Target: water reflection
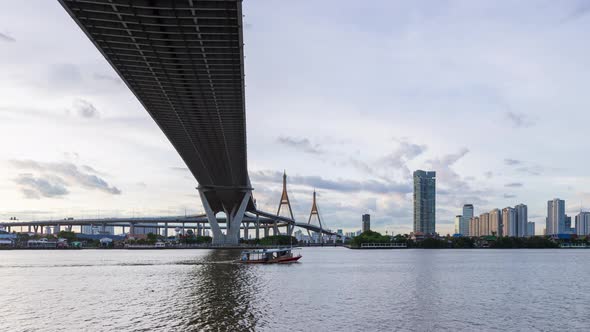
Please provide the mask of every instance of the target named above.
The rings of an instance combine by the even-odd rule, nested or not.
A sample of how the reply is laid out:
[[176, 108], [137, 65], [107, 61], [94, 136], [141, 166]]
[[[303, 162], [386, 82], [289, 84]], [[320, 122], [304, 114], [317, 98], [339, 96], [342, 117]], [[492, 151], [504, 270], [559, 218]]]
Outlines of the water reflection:
[[188, 310], [184, 314], [186, 318], [186, 328], [193, 330], [238, 331], [254, 331], [259, 323], [259, 312], [264, 306], [259, 303], [255, 304], [257, 291], [259, 286], [255, 277], [255, 270], [250, 266], [230, 262], [239, 257], [239, 251], [231, 250], [214, 250], [204, 257], [204, 261], [213, 263], [197, 266], [187, 275], [188, 295], [183, 299], [189, 302], [183, 306]]

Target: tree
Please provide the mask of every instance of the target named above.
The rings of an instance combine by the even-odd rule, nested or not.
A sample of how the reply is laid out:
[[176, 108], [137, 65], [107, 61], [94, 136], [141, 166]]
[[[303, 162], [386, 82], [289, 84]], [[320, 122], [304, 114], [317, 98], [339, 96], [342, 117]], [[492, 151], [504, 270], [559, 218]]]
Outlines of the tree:
[[63, 230], [58, 233], [58, 238], [64, 238], [70, 243], [78, 240], [77, 239], [76, 233], [75, 233], [71, 231], [67, 231]]
[[155, 234], [150, 232], [150, 233], [147, 234], [147, 242], [150, 244], [155, 244], [157, 242], [158, 238], [159, 237]]
[[384, 236], [377, 232], [368, 230], [357, 236], [353, 238], [351, 242], [351, 246], [356, 247], [361, 247], [362, 244], [367, 243], [390, 243], [392, 239], [388, 236]]

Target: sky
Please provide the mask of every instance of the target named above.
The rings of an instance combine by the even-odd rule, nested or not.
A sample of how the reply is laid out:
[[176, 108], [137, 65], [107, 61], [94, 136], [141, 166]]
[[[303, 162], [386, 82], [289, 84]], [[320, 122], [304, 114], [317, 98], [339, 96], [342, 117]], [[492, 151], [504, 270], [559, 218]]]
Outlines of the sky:
[[[282, 171], [287, 170], [290, 196], [297, 221], [308, 221], [313, 189], [317, 190], [319, 211], [326, 227], [351, 231], [360, 229], [362, 213], [370, 213], [373, 230], [408, 234], [412, 229], [412, 172], [417, 169], [437, 171], [437, 232], [453, 234], [453, 221], [464, 203], [473, 203], [476, 214], [521, 203], [529, 205], [529, 216], [539, 235], [544, 228], [547, 200], [558, 197], [566, 200], [566, 210], [571, 216], [590, 205], [589, 153], [590, 87], [590, 1], [295, 1], [245, 0], [243, 6], [244, 24], [248, 166], [258, 206], [274, 213], [280, 200]], [[204, 211], [194, 187], [198, 185], [169, 142], [106, 61], [56, 1], [29, 0], [0, 3], [0, 121], [0, 218], [38, 219], [95, 217], [179, 215]]]

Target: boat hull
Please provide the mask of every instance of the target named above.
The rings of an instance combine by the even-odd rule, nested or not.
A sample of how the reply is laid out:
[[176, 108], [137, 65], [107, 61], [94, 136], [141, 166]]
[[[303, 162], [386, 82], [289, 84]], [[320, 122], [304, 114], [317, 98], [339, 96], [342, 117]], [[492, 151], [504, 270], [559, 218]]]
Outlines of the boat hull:
[[246, 264], [276, 264], [283, 263], [281, 264], [292, 263], [297, 262], [303, 256], [299, 255], [298, 256], [288, 257], [280, 257], [275, 259], [269, 260], [250, 260], [244, 261], [240, 260], [236, 261], [239, 263]]

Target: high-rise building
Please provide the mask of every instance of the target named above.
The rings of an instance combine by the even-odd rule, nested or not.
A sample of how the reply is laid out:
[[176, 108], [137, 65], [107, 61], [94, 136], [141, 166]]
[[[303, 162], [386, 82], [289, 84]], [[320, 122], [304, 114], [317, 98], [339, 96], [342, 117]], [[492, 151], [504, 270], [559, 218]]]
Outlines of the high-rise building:
[[472, 204], [464, 204], [462, 218], [459, 230], [460, 230], [460, 234], [466, 235], [470, 235], [469, 230], [471, 218], [473, 218], [474, 214], [474, 208]]
[[572, 220], [571, 216], [566, 215], [565, 218], [565, 224], [564, 233], [571, 234], [576, 234], [575, 225], [572, 228]]
[[413, 173], [414, 187], [414, 232], [421, 232], [427, 234], [435, 234], [435, 222], [436, 193], [436, 172], [430, 171], [417, 170]]
[[362, 217], [362, 232], [370, 231], [370, 214], [363, 214]]
[[532, 237], [535, 236], [535, 223], [533, 222], [528, 222], [527, 225], [527, 235], [528, 237]]
[[546, 228], [546, 235], [565, 234], [565, 221], [566, 217], [565, 212], [565, 201], [558, 198], [548, 201], [547, 209]]
[[470, 219], [473, 223], [473, 235], [469, 234], [472, 236], [481, 236], [481, 231], [480, 226], [481, 226], [479, 222], [479, 217], [474, 217]]
[[463, 218], [463, 216], [461, 215], [457, 215], [455, 218], [455, 224], [454, 222], [455, 230], [455, 234], [463, 234], [465, 233], [461, 233], [461, 226]]
[[583, 236], [590, 235], [590, 212], [585, 212], [581, 211], [576, 217], [575, 215], [575, 220], [576, 234], [580, 236]]
[[517, 224], [516, 211], [513, 207], [507, 207], [502, 210], [503, 232], [503, 236], [515, 237], [518, 236], [517, 228]]
[[528, 206], [524, 204], [520, 204], [515, 206], [516, 216], [516, 228], [517, 234], [514, 236], [521, 237], [525, 237], [527, 234], [528, 212]]
[[484, 213], [480, 215], [479, 220], [480, 225], [479, 230], [479, 236], [484, 236], [491, 235], [490, 232], [489, 217], [489, 213]]
[[489, 213], [489, 231], [490, 235], [502, 236], [503, 235], [502, 224], [502, 214], [500, 210], [496, 208], [496, 209], [491, 210]]

